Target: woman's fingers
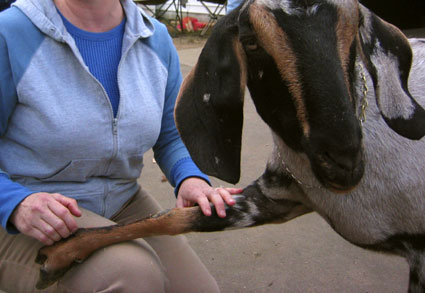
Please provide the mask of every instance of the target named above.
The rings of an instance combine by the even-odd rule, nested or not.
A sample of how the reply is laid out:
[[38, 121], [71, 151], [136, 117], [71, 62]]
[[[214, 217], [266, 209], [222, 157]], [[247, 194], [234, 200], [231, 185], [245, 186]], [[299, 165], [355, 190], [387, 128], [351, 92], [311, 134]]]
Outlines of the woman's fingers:
[[50, 222], [53, 227], [65, 238], [67, 237], [78, 229], [77, 223], [71, 213], [69, 206], [64, 205], [63, 199], [61, 199], [56, 201], [50, 202], [48, 204], [49, 209], [56, 218], [51, 218], [52, 222]]
[[75, 199], [63, 196], [63, 195], [55, 193], [56, 194], [52, 194], [53, 197], [65, 207], [72, 213], [72, 215], [79, 217], [81, 216], [81, 212], [78, 207], [77, 201]]
[[209, 198], [204, 194], [200, 195], [199, 195], [196, 200], [197, 204], [199, 205], [203, 213], [207, 216], [211, 216], [212, 214]]
[[236, 203], [232, 196], [234, 194], [238, 194], [242, 192], [242, 189], [238, 188], [227, 188], [221, 187], [217, 188], [213, 188], [203, 180], [198, 178], [189, 178], [181, 183], [177, 201], [176, 207], [185, 207], [192, 206], [196, 203], [199, 205], [202, 211], [207, 216], [212, 215], [210, 203], [214, 205], [216, 211], [219, 217], [225, 218], [226, 214], [226, 205], [231, 206]]
[[55, 242], [60, 240], [63, 238], [60, 234], [52, 224], [42, 219], [40, 219], [40, 220], [34, 228], [35, 229], [40, 231], [49, 239]]
[[55, 241], [47, 236], [45, 233], [38, 229], [34, 227], [33, 228], [29, 233], [25, 235], [31, 236], [41, 242], [45, 245], [52, 245]]
[[50, 245], [59, 240], [67, 237], [71, 234], [78, 228], [75, 220], [72, 215], [76, 215], [81, 214], [75, 200], [63, 196], [59, 194], [39, 193], [33, 193], [22, 201], [15, 210], [11, 217], [11, 221], [20, 232], [29, 236], [33, 237], [47, 245]]
[[[67, 238], [72, 232], [68, 227], [63, 218], [67, 217], [66, 212], [62, 211], [60, 207], [57, 207], [53, 204], [49, 204], [48, 207], [50, 211], [45, 213], [40, 218], [59, 235], [59, 239], [55, 239], [56, 242], [62, 238]], [[48, 235], [49, 237], [54, 236], [56, 237], [53, 232], [54, 231], [50, 231], [50, 228], [46, 228], [44, 229], [48, 229], [49, 234]]]

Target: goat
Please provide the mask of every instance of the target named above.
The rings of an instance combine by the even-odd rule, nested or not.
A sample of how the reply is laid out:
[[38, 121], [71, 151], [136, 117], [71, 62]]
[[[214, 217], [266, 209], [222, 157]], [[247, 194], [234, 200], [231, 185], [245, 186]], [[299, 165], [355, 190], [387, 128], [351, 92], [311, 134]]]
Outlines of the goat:
[[425, 110], [425, 40], [417, 39], [408, 40], [397, 28], [379, 18], [355, 0], [248, 0], [236, 10], [221, 19], [215, 26], [194, 68], [184, 80], [175, 108], [176, 124], [183, 140], [195, 161], [204, 172], [231, 183], [239, 181], [244, 92], [247, 85], [259, 115], [273, 131], [274, 148], [264, 173], [235, 197], [236, 205], [226, 208], [227, 218], [205, 217], [198, 207], [172, 209], [128, 225], [79, 230], [73, 237], [41, 249], [36, 260], [41, 266], [38, 288], [44, 288], [53, 283], [74, 264], [82, 261], [96, 249], [116, 242], [153, 235], [216, 231], [248, 227], [270, 223], [282, 223], [312, 211], [319, 213], [337, 233], [350, 242], [364, 248], [401, 255], [407, 259], [410, 267], [409, 292], [420, 292], [425, 290], [425, 143]]

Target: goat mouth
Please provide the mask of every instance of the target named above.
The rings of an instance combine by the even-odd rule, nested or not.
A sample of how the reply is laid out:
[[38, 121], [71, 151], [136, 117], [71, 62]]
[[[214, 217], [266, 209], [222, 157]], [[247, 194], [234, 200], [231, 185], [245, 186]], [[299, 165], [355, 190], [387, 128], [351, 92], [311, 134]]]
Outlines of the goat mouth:
[[342, 194], [346, 194], [350, 192], [356, 188], [357, 184], [353, 186], [349, 187], [345, 186], [341, 186], [337, 184], [330, 182], [326, 182], [328, 183], [324, 184], [327, 189], [335, 193]]
[[327, 155], [319, 156], [317, 162], [312, 164], [313, 166], [313, 171], [319, 181], [324, 187], [333, 192], [343, 194], [348, 193], [354, 189], [359, 183], [363, 176], [364, 172], [364, 162], [362, 158], [361, 153], [358, 155], [353, 161], [350, 167], [340, 164]]

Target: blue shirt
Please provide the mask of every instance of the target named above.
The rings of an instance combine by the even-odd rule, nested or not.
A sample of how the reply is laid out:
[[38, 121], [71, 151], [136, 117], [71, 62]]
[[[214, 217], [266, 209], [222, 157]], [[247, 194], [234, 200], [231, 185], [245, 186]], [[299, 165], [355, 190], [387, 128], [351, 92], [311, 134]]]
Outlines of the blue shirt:
[[125, 19], [116, 27], [106, 32], [95, 33], [80, 29], [68, 21], [58, 10], [58, 12], [61, 16], [67, 30], [74, 39], [77, 46], [84, 60], [90, 71], [101, 83], [105, 89], [110, 100], [115, 118], [117, 113], [119, 102], [119, 91], [117, 77], [118, 66], [121, 58], [122, 43], [125, 26]]

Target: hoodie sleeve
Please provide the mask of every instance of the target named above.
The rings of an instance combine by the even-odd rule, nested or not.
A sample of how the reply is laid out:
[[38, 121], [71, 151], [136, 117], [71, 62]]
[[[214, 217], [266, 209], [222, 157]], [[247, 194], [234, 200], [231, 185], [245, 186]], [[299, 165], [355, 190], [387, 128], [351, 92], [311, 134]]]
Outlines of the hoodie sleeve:
[[175, 194], [177, 195], [179, 187], [182, 181], [189, 177], [198, 177], [210, 184], [208, 176], [201, 172], [191, 158], [189, 153], [182, 141], [176, 127], [174, 120], [174, 107], [182, 81], [182, 77], [178, 55], [170, 37], [167, 32], [163, 33], [161, 42], [166, 42], [166, 44], [162, 44], [161, 48], [168, 48], [167, 60], [168, 76], [160, 135], [153, 149], [155, 158], [161, 169], [164, 173], [172, 186], [176, 187]]
[[[16, 88], [16, 80], [19, 74], [15, 72], [12, 72], [11, 57], [8, 50], [10, 46], [5, 40], [10, 38], [10, 30], [7, 29], [7, 24], [12, 22], [10, 20], [14, 19], [14, 9], [10, 8], [7, 12], [3, 12], [0, 19], [0, 138], [4, 136], [7, 130], [8, 122], [13, 113], [18, 100]], [[12, 181], [9, 176], [9, 175], [0, 168], [0, 225], [10, 233], [16, 233], [18, 232], [9, 221], [11, 215], [20, 202], [34, 192], [21, 185]], [[1, 138], [0, 143], [2, 143]]]
[[17, 183], [13, 182], [4, 172], [0, 174], [0, 222], [2, 227], [9, 233], [14, 234], [18, 233], [18, 231], [9, 221], [10, 217], [17, 206], [28, 196], [34, 192]]

